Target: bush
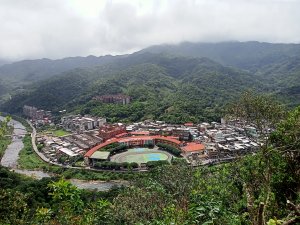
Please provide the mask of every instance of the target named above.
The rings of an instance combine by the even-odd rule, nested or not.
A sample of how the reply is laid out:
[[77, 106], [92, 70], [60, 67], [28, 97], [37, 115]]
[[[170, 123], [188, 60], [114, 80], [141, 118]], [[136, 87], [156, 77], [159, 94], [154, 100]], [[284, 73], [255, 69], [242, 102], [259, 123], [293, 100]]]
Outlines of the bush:
[[128, 148], [128, 146], [124, 144], [115, 143], [111, 143], [113, 144], [110, 144], [101, 149], [101, 151], [106, 151], [110, 152], [110, 155], [112, 155], [123, 152]]
[[156, 146], [153, 144], [145, 144], [145, 146], [143, 147], [150, 148], [154, 148]]
[[125, 169], [137, 168], [139, 167], [138, 163], [133, 162], [131, 163], [126, 162], [122, 163], [113, 162], [107, 161], [102, 161], [104, 162], [99, 162], [95, 163], [94, 167], [97, 168], [101, 169], [116, 170], [120, 170], [121, 168], [121, 167]]
[[187, 165], [187, 163], [186, 159], [182, 158], [177, 158], [173, 157], [171, 163], [174, 165]]
[[94, 167], [102, 169], [109, 169], [120, 170], [121, 168], [121, 164], [114, 162], [105, 161], [103, 162], [97, 162], [94, 166]]
[[138, 163], [134, 162], [132, 162], [131, 164], [130, 162], [130, 167], [134, 169], [139, 167]]
[[121, 166], [126, 169], [129, 167], [129, 163], [128, 162], [124, 162], [120, 164], [122, 165]]
[[62, 164], [64, 164], [68, 159], [68, 157], [64, 156], [62, 156], [58, 158], [58, 162]]
[[171, 145], [166, 144], [162, 143], [157, 143], [156, 145], [162, 150], [169, 152], [169, 153], [178, 157], [181, 155], [181, 151], [177, 148]]
[[161, 160], [157, 161], [148, 161], [146, 164], [146, 166], [150, 169], [160, 166], [165, 165], [169, 165], [169, 162], [166, 160]]

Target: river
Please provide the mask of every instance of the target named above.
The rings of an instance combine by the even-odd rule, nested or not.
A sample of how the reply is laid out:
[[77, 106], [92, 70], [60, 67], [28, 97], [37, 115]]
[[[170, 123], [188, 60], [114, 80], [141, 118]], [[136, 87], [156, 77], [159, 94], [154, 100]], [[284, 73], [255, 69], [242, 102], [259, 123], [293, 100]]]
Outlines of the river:
[[[42, 171], [36, 170], [24, 170], [18, 169], [18, 164], [19, 152], [23, 149], [24, 145], [22, 140], [26, 133], [26, 128], [19, 122], [15, 120], [10, 120], [9, 124], [14, 127], [12, 140], [11, 144], [7, 148], [1, 160], [1, 165], [8, 168], [17, 173], [33, 177], [37, 179], [41, 179], [45, 177], [50, 177], [54, 175], [52, 174], [46, 173]], [[84, 189], [96, 189], [99, 191], [106, 191], [110, 189], [115, 186], [120, 186], [125, 183], [116, 181], [117, 182], [109, 181], [110, 182], [97, 180], [89, 181], [83, 180], [71, 179], [70, 182], [79, 188]], [[0, 120], [4, 120], [4, 117], [0, 116]]]
[[[17, 168], [17, 163], [19, 152], [23, 149], [24, 145], [22, 141], [23, 138], [27, 132], [26, 133], [26, 129], [20, 122], [13, 120], [9, 122], [9, 125], [14, 126], [12, 141], [10, 145], [7, 148], [1, 160], [1, 165], [5, 167], [13, 168]], [[0, 120], [2, 120], [5, 118], [1, 117], [0, 116]]]

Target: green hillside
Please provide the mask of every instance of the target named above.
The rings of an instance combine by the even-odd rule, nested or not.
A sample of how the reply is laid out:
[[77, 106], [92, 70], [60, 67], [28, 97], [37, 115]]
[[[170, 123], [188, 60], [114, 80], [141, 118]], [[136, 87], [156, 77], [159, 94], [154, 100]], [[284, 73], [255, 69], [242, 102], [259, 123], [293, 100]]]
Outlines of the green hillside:
[[[104, 116], [113, 121], [124, 120], [136, 121], [149, 118], [166, 120], [172, 122], [179, 122], [209, 120], [219, 119], [219, 110], [226, 102], [246, 89], [257, 87], [259, 83], [249, 74], [235, 69], [229, 68], [205, 58], [198, 59], [194, 58], [164, 56], [160, 54], [135, 54], [117, 63], [85, 69], [77, 69], [41, 82], [28, 88], [26, 93], [18, 94], [3, 106], [3, 110], [11, 112], [19, 112], [24, 104], [29, 104], [49, 110], [57, 111], [65, 108], [69, 111], [76, 111], [82, 113], [90, 113], [95, 115]], [[132, 103], [124, 106], [98, 103], [91, 100], [94, 95], [113, 94], [124, 93], [132, 96]]]
[[[178, 45], [154, 46], [129, 55], [97, 57], [79, 57], [56, 60], [43, 59], [18, 62], [0, 67], [0, 77], [4, 77], [4, 71], [11, 73], [10, 79], [6, 79], [0, 94], [5, 97], [2, 102], [11, 95], [12, 99], [1, 105], [1, 110], [14, 113], [20, 113], [24, 104], [34, 105], [41, 108], [54, 111], [65, 109], [69, 112], [88, 113], [106, 117], [112, 121], [135, 121], [148, 118], [165, 120], [171, 122], [178, 122], [212, 120], [219, 119], [222, 107], [244, 90], [250, 89], [275, 95], [288, 106], [293, 107], [300, 103], [300, 93], [299, 80], [300, 74], [299, 45], [293, 44], [274, 44], [254, 42], [230, 42], [226, 43], [185, 43]], [[124, 93], [132, 96], [132, 103], [126, 106], [97, 103], [91, 100], [94, 95]]]
[[278, 98], [287, 103], [289, 106], [294, 107], [300, 104], [300, 57], [292, 57], [270, 65], [266, 66], [255, 73], [255, 76], [271, 88]]
[[188, 42], [182, 43], [178, 45], [159, 45], [150, 47], [143, 50], [140, 52], [162, 53], [175, 55], [179, 55], [189, 57], [206, 57], [216, 61], [224, 65], [232, 66], [251, 71], [256, 71], [265, 66], [271, 64], [279, 62], [288, 58], [294, 57], [298, 57], [300, 54], [300, 44], [278, 44], [266, 43], [251, 41], [253, 42], [232, 42], [210, 43], [194, 43]]

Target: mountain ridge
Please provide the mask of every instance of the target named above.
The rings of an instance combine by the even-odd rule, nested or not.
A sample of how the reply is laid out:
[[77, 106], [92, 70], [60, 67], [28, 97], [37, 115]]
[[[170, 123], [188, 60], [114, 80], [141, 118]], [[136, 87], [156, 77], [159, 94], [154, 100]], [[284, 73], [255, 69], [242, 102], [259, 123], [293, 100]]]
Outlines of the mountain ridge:
[[[63, 65], [66, 61], [71, 64], [58, 67], [58, 71], [66, 68], [72, 68], [57, 74], [53, 74], [51, 68], [47, 72], [40, 75], [41, 79], [34, 79], [30, 82], [18, 85], [16, 80], [15, 89], [5, 90], [11, 93], [12, 98], [1, 106], [2, 110], [15, 113], [21, 112], [23, 104], [31, 104], [49, 110], [58, 110], [62, 108], [68, 108], [70, 112], [91, 113], [96, 115], [110, 117], [112, 121], [127, 120], [121, 112], [126, 110], [127, 119], [134, 121], [149, 118], [162, 119], [177, 122], [183, 122], [187, 120], [196, 121], [207, 119], [214, 120], [219, 117], [221, 108], [228, 102], [243, 91], [251, 89], [270, 94], [281, 96], [287, 105], [293, 106], [299, 102], [298, 98], [300, 90], [298, 83], [300, 75], [300, 65], [299, 56], [293, 56], [298, 52], [300, 45], [294, 45], [276, 44], [274, 49], [272, 49], [273, 44], [253, 42], [249, 43], [233, 43], [198, 44], [184, 43], [190, 47], [196, 45], [207, 48], [212, 47], [206, 57], [200, 57], [203, 52], [199, 52], [199, 48], [193, 48], [193, 52], [197, 53], [199, 57], [195, 57], [188, 54], [184, 56], [163, 50], [164, 46], [157, 47], [162, 49], [157, 54], [146, 49], [127, 55], [98, 57], [94, 56], [69, 58], [55, 61], [43, 59], [19, 74], [22, 79], [28, 78], [28, 71], [32, 72], [34, 68], [41, 70], [47, 70], [48, 66]], [[109, 94], [116, 94], [123, 93], [133, 96], [133, 104], [129, 106], [111, 106], [96, 103], [91, 100], [94, 95]], [[223, 56], [228, 55], [227, 62], [233, 61], [240, 55], [240, 59], [235, 63], [240, 66], [225, 65], [208, 57], [221, 51]], [[251, 59], [261, 52], [254, 50], [267, 49], [258, 59], [246, 64], [247, 58]], [[248, 52], [252, 45], [256, 46], [249, 56]], [[142, 111], [138, 115], [133, 116], [136, 110]], [[221, 46], [221, 49], [213, 49], [212, 46]], [[20, 67], [14, 70], [22, 68], [24, 62], [20, 62]], [[180, 48], [180, 45], [171, 47], [171, 49]], [[46, 62], [44, 68], [39, 62]], [[234, 48], [228, 53], [225, 49]], [[77, 59], [82, 63], [74, 64]], [[25, 61], [29, 64], [36, 61]], [[91, 66], [79, 67], [82, 65], [89, 65]], [[2, 69], [10, 66], [1, 66]], [[269, 57], [275, 52], [275, 56]], [[258, 66], [256, 60], [260, 60]], [[255, 71], [250, 69], [256, 67]], [[282, 53], [280, 49], [285, 49]], [[235, 55], [235, 51], [240, 53]]]

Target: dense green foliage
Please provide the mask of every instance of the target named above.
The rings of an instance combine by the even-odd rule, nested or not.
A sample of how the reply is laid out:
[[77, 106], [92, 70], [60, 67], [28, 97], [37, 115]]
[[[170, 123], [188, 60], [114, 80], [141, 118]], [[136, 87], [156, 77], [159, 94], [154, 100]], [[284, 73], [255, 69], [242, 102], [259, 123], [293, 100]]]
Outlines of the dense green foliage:
[[152, 168], [158, 167], [164, 165], [168, 165], [170, 164], [169, 161], [165, 160], [159, 160], [157, 161], [148, 161], [146, 164], [146, 166], [150, 169], [154, 169]]
[[[192, 59], [180, 57], [168, 57], [161, 55], [148, 54], [133, 55], [123, 60], [122, 63], [73, 71], [61, 76], [55, 77], [31, 87], [29, 92], [16, 95], [8, 102], [2, 106], [4, 111], [15, 112], [21, 112], [21, 107], [25, 104], [34, 105], [44, 109], [57, 111], [65, 108], [80, 113], [107, 117], [109, 121], [136, 121], [144, 119], [158, 119], [176, 123], [189, 122], [187, 121], [197, 122], [205, 120], [217, 120], [220, 116], [220, 110], [224, 104], [245, 89], [259, 87], [259, 82], [248, 73], [223, 66], [208, 59]], [[104, 104], [91, 100], [94, 95], [112, 94], [123, 93], [130, 95], [133, 101], [128, 105]]]
[[120, 163], [114, 162], [107, 161], [103, 162], [98, 162], [93, 166], [100, 169], [119, 170], [122, 168], [125, 169], [133, 169], [138, 168], [138, 164], [134, 162], [130, 163], [124, 162], [126, 163]]
[[6, 117], [2, 122], [0, 119], [0, 161], [7, 147], [10, 143], [11, 141], [11, 137], [6, 135], [11, 135], [12, 133], [12, 129], [9, 128], [8, 123], [10, 119], [10, 117]]
[[[54, 178], [44, 178], [40, 180], [36, 180], [25, 178], [2, 167], [0, 167], [0, 224], [72, 224], [110, 224], [110, 218], [106, 217], [109, 204], [108, 200], [112, 199], [118, 194], [118, 190], [113, 190], [108, 193], [106, 192], [93, 192], [80, 190], [73, 186], [68, 182]], [[105, 197], [107, 200], [101, 200]]]
[[180, 150], [177, 148], [171, 145], [162, 143], [157, 143], [156, 145], [161, 149], [159, 150], [163, 150], [168, 152], [172, 154], [173, 155], [177, 156], [177, 157], [181, 155], [181, 150]]
[[0, 161], [2, 157], [3, 156], [5, 151], [7, 147], [11, 142], [11, 138], [9, 137], [0, 137]]
[[[263, 147], [257, 154], [246, 156], [230, 163], [213, 166], [194, 168], [181, 163], [156, 167], [143, 176], [136, 177], [129, 187], [107, 194], [94, 193], [92, 198], [88, 193], [77, 189], [67, 182], [63, 180], [52, 182], [48, 179], [37, 181], [26, 180], [18, 175], [1, 168], [0, 173], [0, 189], [1, 223], [34, 224], [148, 224], [156, 225], [161, 224], [228, 224], [232, 225], [241, 224], [266, 224], [268, 220], [270, 224], [283, 224], [283, 221], [294, 221], [291, 225], [299, 223], [299, 214], [286, 206], [287, 200], [297, 205], [300, 201], [299, 190], [300, 186], [298, 158], [299, 148], [299, 107], [292, 112], [277, 125], [278, 129], [271, 136], [268, 148]], [[11, 204], [13, 201], [19, 204]]]
[[[137, 121], [143, 119], [156, 119], [179, 123], [191, 121], [193, 122], [218, 120], [221, 114], [222, 107], [229, 101], [233, 99], [243, 91], [250, 88], [276, 95], [286, 104], [292, 107], [300, 103], [299, 75], [300, 67], [299, 55], [300, 51], [299, 45], [287, 44], [275, 44], [252, 42], [241, 43], [236, 42], [228, 43], [186, 43], [176, 46], [155, 46], [130, 55], [113, 57], [109, 56], [102, 57], [70, 58], [54, 61], [46, 59], [33, 61], [24, 61], [0, 67], [0, 76], [12, 79], [10, 82], [18, 88], [13, 90], [8, 88], [13, 98], [1, 106], [2, 111], [20, 113], [24, 104], [34, 105], [41, 108], [54, 111], [55, 116], [59, 110], [66, 109], [70, 112], [87, 113], [107, 117], [111, 122], [122, 121]], [[132, 96], [132, 104], [127, 105], [101, 104], [91, 100], [93, 96], [98, 95], [124, 93]], [[32, 80], [39, 81], [32, 84]], [[24, 82], [31, 85], [24, 86]], [[9, 74], [12, 76], [3, 76]]]
[[112, 156], [112, 155], [126, 151], [126, 150], [128, 147], [127, 145], [118, 143], [113, 143], [111, 144], [110, 144], [102, 148], [101, 147], [101, 151], [105, 151], [110, 152], [110, 156]]
[[48, 164], [42, 161], [36, 153], [34, 152], [31, 141], [31, 136], [27, 134], [23, 139], [23, 143], [24, 145], [23, 149], [19, 152], [18, 166], [23, 169], [41, 169], [47, 166], [48, 166]]
[[299, 56], [300, 52], [300, 44], [282, 44], [262, 43], [253, 41], [251, 42], [232, 42], [210, 43], [191, 43], [187, 42], [177, 45], [160, 45], [147, 48], [141, 51], [143, 52], [162, 53], [166, 54], [179, 55], [187, 57], [206, 57], [223, 64], [251, 71], [257, 71], [261, 68], [265, 68], [266, 66]]

